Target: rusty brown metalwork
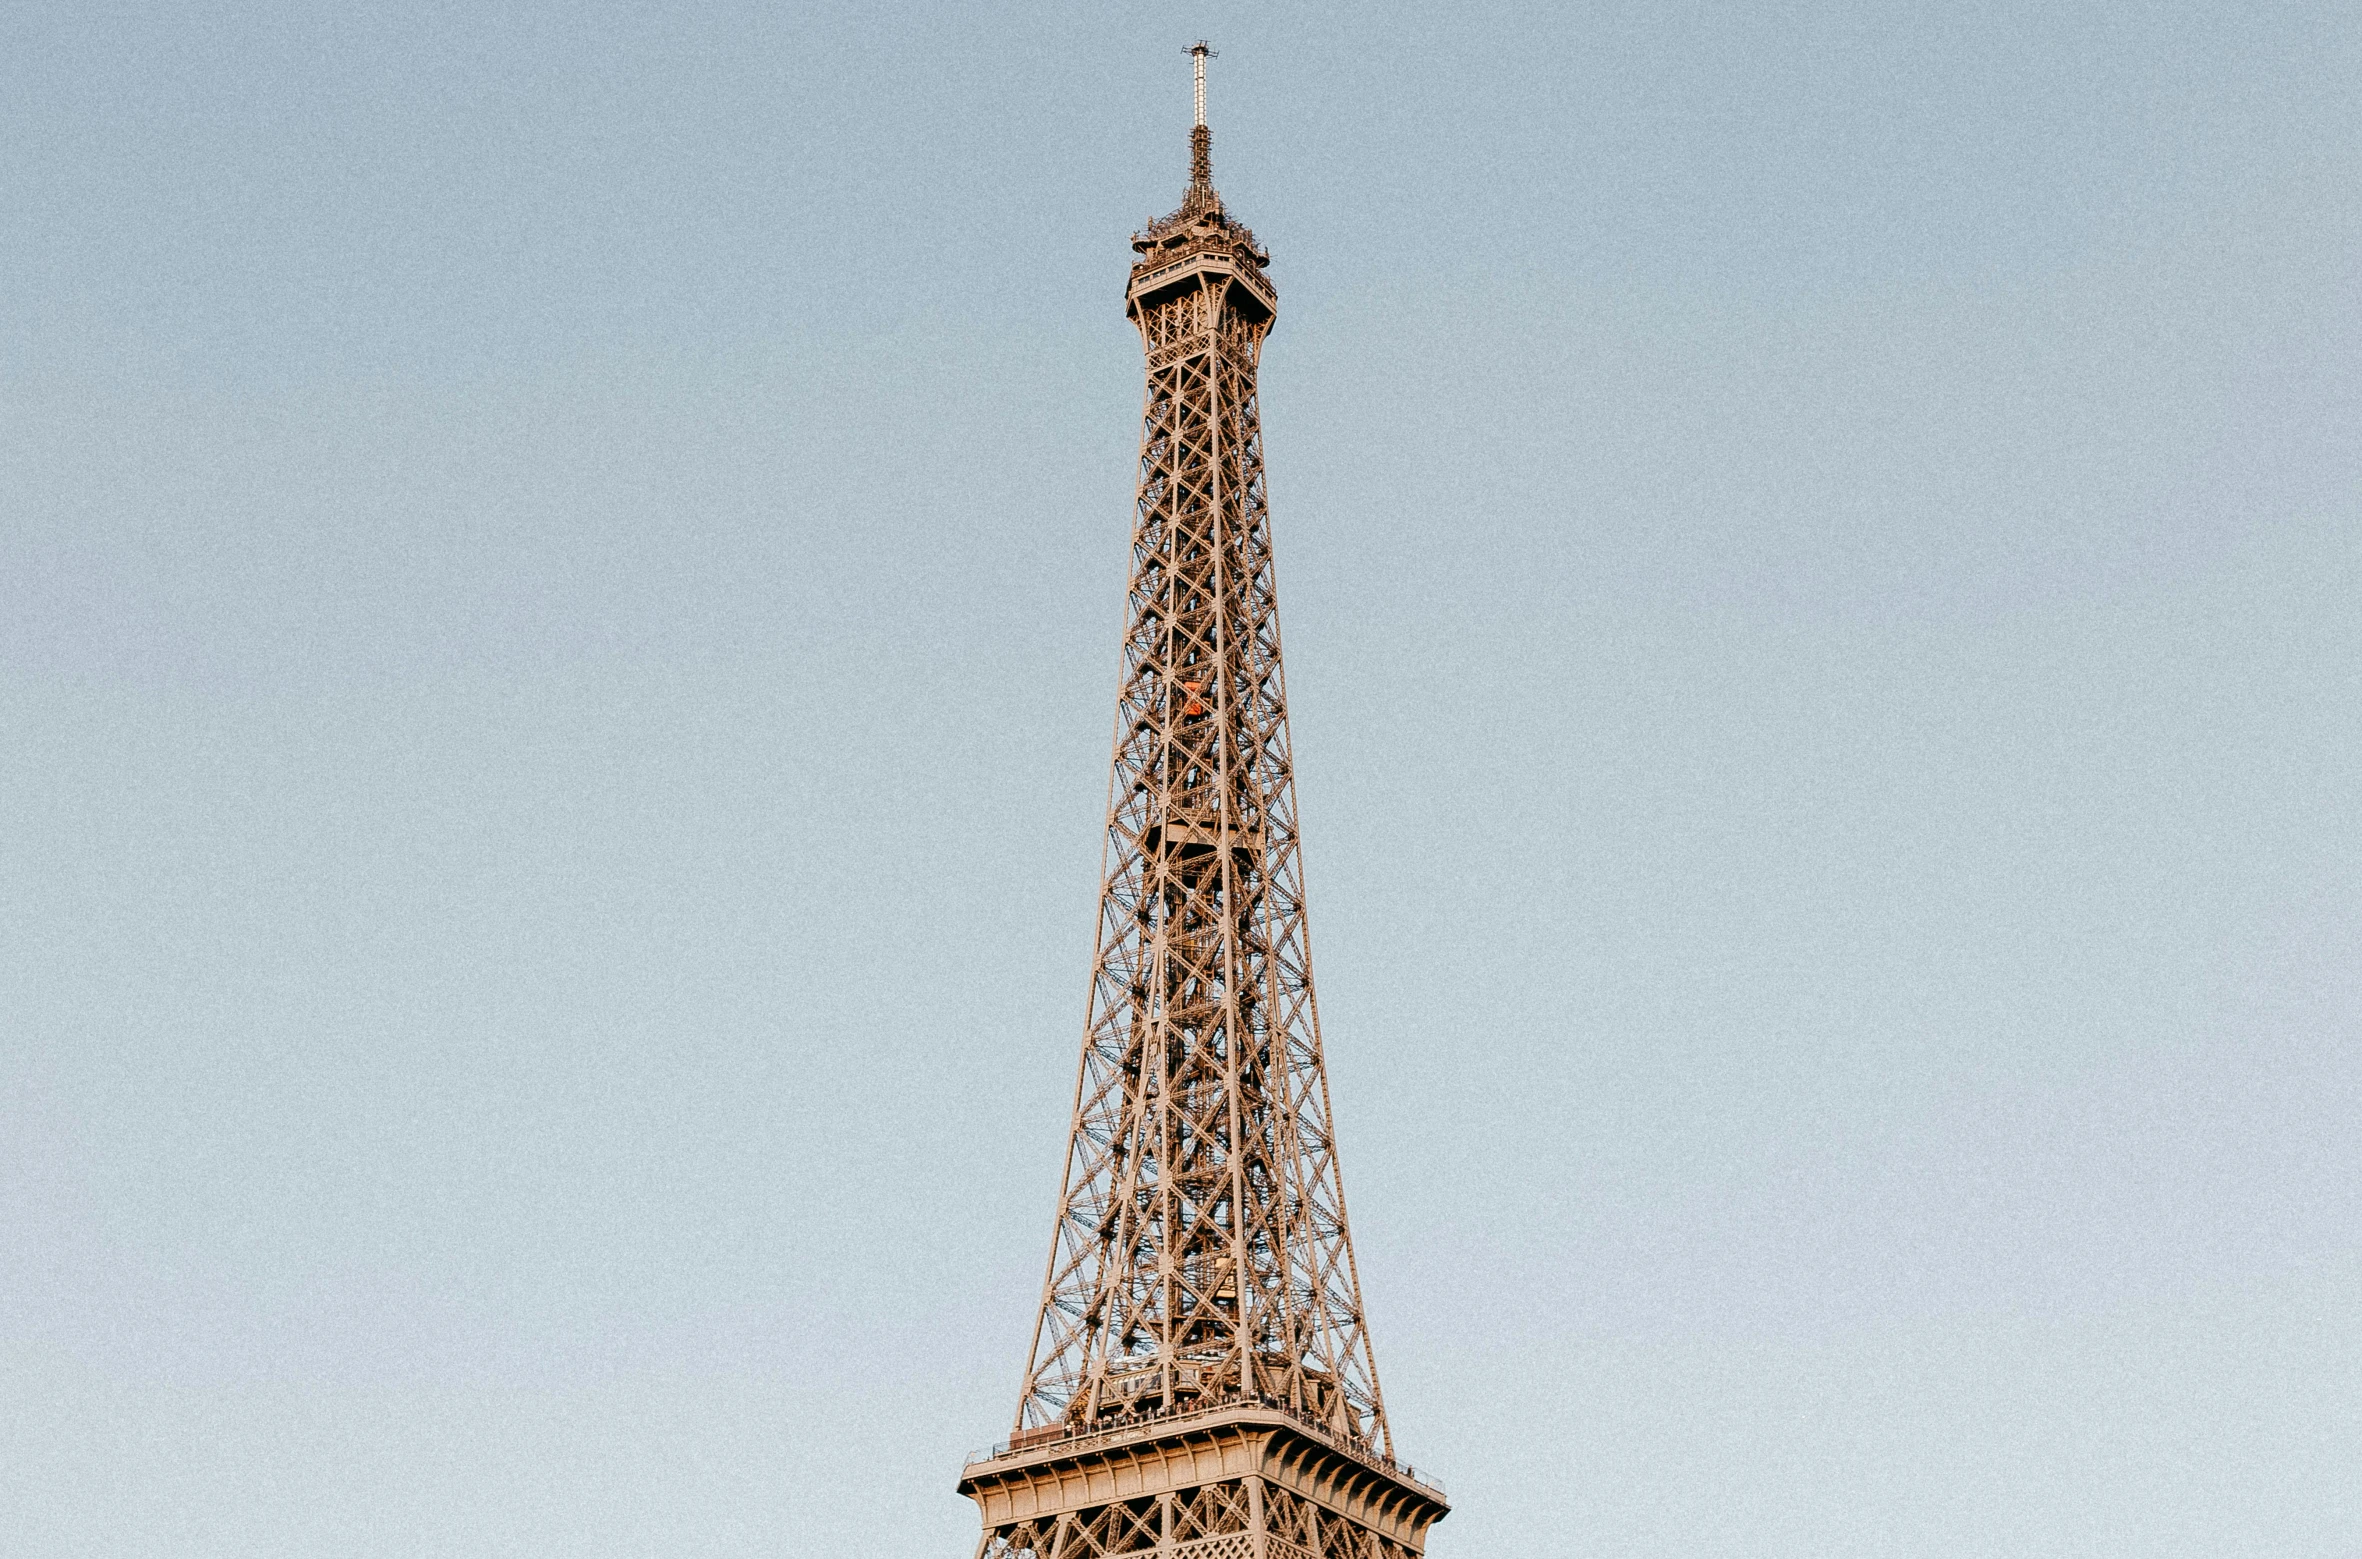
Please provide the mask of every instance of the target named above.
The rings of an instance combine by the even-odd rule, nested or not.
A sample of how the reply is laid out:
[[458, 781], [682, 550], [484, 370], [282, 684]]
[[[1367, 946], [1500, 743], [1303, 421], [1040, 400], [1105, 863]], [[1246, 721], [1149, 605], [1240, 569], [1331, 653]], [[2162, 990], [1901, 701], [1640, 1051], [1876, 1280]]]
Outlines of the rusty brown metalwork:
[[1126, 307], [1145, 349], [1146, 392], [1097, 945], [1067, 1164], [1037, 1327], [1012, 1439], [968, 1466], [960, 1484], [985, 1515], [979, 1559], [1089, 1559], [1145, 1553], [1224, 1559], [1405, 1559], [1448, 1509], [1441, 1491], [1396, 1460], [1364, 1317], [1340, 1179], [1312, 980], [1257, 397], [1258, 357], [1277, 313], [1267, 251], [1226, 210], [1212, 182], [1200, 42], [1189, 182], [1180, 208], [1137, 233]]

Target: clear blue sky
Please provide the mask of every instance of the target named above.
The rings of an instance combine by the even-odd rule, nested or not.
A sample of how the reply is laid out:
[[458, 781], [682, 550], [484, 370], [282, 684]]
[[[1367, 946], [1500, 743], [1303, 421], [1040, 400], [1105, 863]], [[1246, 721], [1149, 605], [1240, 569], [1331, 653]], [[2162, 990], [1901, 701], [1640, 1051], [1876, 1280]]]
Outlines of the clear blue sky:
[[957, 1467], [1009, 1424], [1040, 1276], [1083, 1009], [1138, 406], [1124, 239], [1183, 188], [1189, 40], [1211, 37], [1217, 182], [1276, 256], [1264, 402], [1320, 990], [1376, 1356], [1402, 1449], [1458, 1498], [1431, 1551], [1453, 1556], [2352, 1556], [2362, 1539], [2362, 21], [2352, 5], [1350, 7], [20, 5], [0, 21], [0, 1555], [53, 1556], [960, 1555], [975, 1538]]

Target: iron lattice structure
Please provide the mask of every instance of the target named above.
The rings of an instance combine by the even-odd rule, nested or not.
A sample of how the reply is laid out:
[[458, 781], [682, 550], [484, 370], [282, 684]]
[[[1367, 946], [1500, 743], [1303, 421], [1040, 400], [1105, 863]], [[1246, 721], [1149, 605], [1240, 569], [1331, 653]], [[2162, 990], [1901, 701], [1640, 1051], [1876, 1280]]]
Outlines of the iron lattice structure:
[[1365, 1322], [1339, 1173], [1312, 981], [1257, 396], [1259, 352], [1277, 314], [1267, 255], [1212, 187], [1201, 44], [1189, 184], [1180, 208], [1137, 233], [1126, 307], [1146, 351], [1146, 384], [1127, 619], [1091, 995], [1067, 1163], [1038, 1324], [1011, 1442], [967, 1471], [961, 1486], [985, 1508], [982, 1557], [1065, 1559], [1152, 1553], [1240, 1559], [1414, 1555], [1446, 1507], [1439, 1492], [1396, 1462]]

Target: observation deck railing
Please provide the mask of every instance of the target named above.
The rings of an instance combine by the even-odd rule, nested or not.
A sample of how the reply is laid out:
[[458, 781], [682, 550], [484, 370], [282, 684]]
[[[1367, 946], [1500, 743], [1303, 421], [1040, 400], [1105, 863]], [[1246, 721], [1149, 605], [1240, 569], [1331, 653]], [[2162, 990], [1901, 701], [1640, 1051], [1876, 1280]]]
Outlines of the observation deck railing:
[[1075, 1433], [1016, 1446], [1011, 1440], [969, 1454], [966, 1465], [970, 1468], [1011, 1455], [1013, 1448], [1028, 1452], [1088, 1450], [1115, 1441], [1139, 1429], [1244, 1408], [1278, 1414], [1329, 1448], [1380, 1467], [1442, 1500], [1449, 1498], [1440, 1483], [1373, 1446], [1338, 1434], [1333, 1428], [1289, 1404], [1267, 1397], [1237, 1394], [1152, 1412], [1136, 1412], [1101, 1421]]
[[1156, 289], [1158, 285], [1179, 277], [1210, 260], [1254, 291], [1276, 298], [1276, 286], [1251, 258], [1244, 256], [1232, 245], [1225, 243], [1206, 243], [1175, 256], [1158, 256], [1154, 268], [1138, 271], [1127, 284], [1127, 291], [1133, 293]]

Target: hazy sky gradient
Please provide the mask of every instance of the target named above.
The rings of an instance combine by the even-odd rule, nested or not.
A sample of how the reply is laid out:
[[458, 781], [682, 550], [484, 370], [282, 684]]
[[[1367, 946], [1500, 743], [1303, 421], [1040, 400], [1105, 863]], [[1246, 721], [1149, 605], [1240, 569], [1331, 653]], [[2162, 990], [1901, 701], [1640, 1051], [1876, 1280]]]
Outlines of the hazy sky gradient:
[[1362, 1276], [1398, 1444], [1456, 1497], [1434, 1555], [2345, 1557], [2362, 1535], [2362, 13], [2347, 5], [1142, 8], [32, 5], [0, 25], [0, 1555], [963, 1555], [976, 1539], [959, 1463], [1008, 1428], [1037, 1297], [1083, 1014], [1140, 389], [1124, 239], [1183, 189], [1190, 38], [1212, 37], [1216, 182], [1276, 257], [1265, 415], [1319, 983]]

